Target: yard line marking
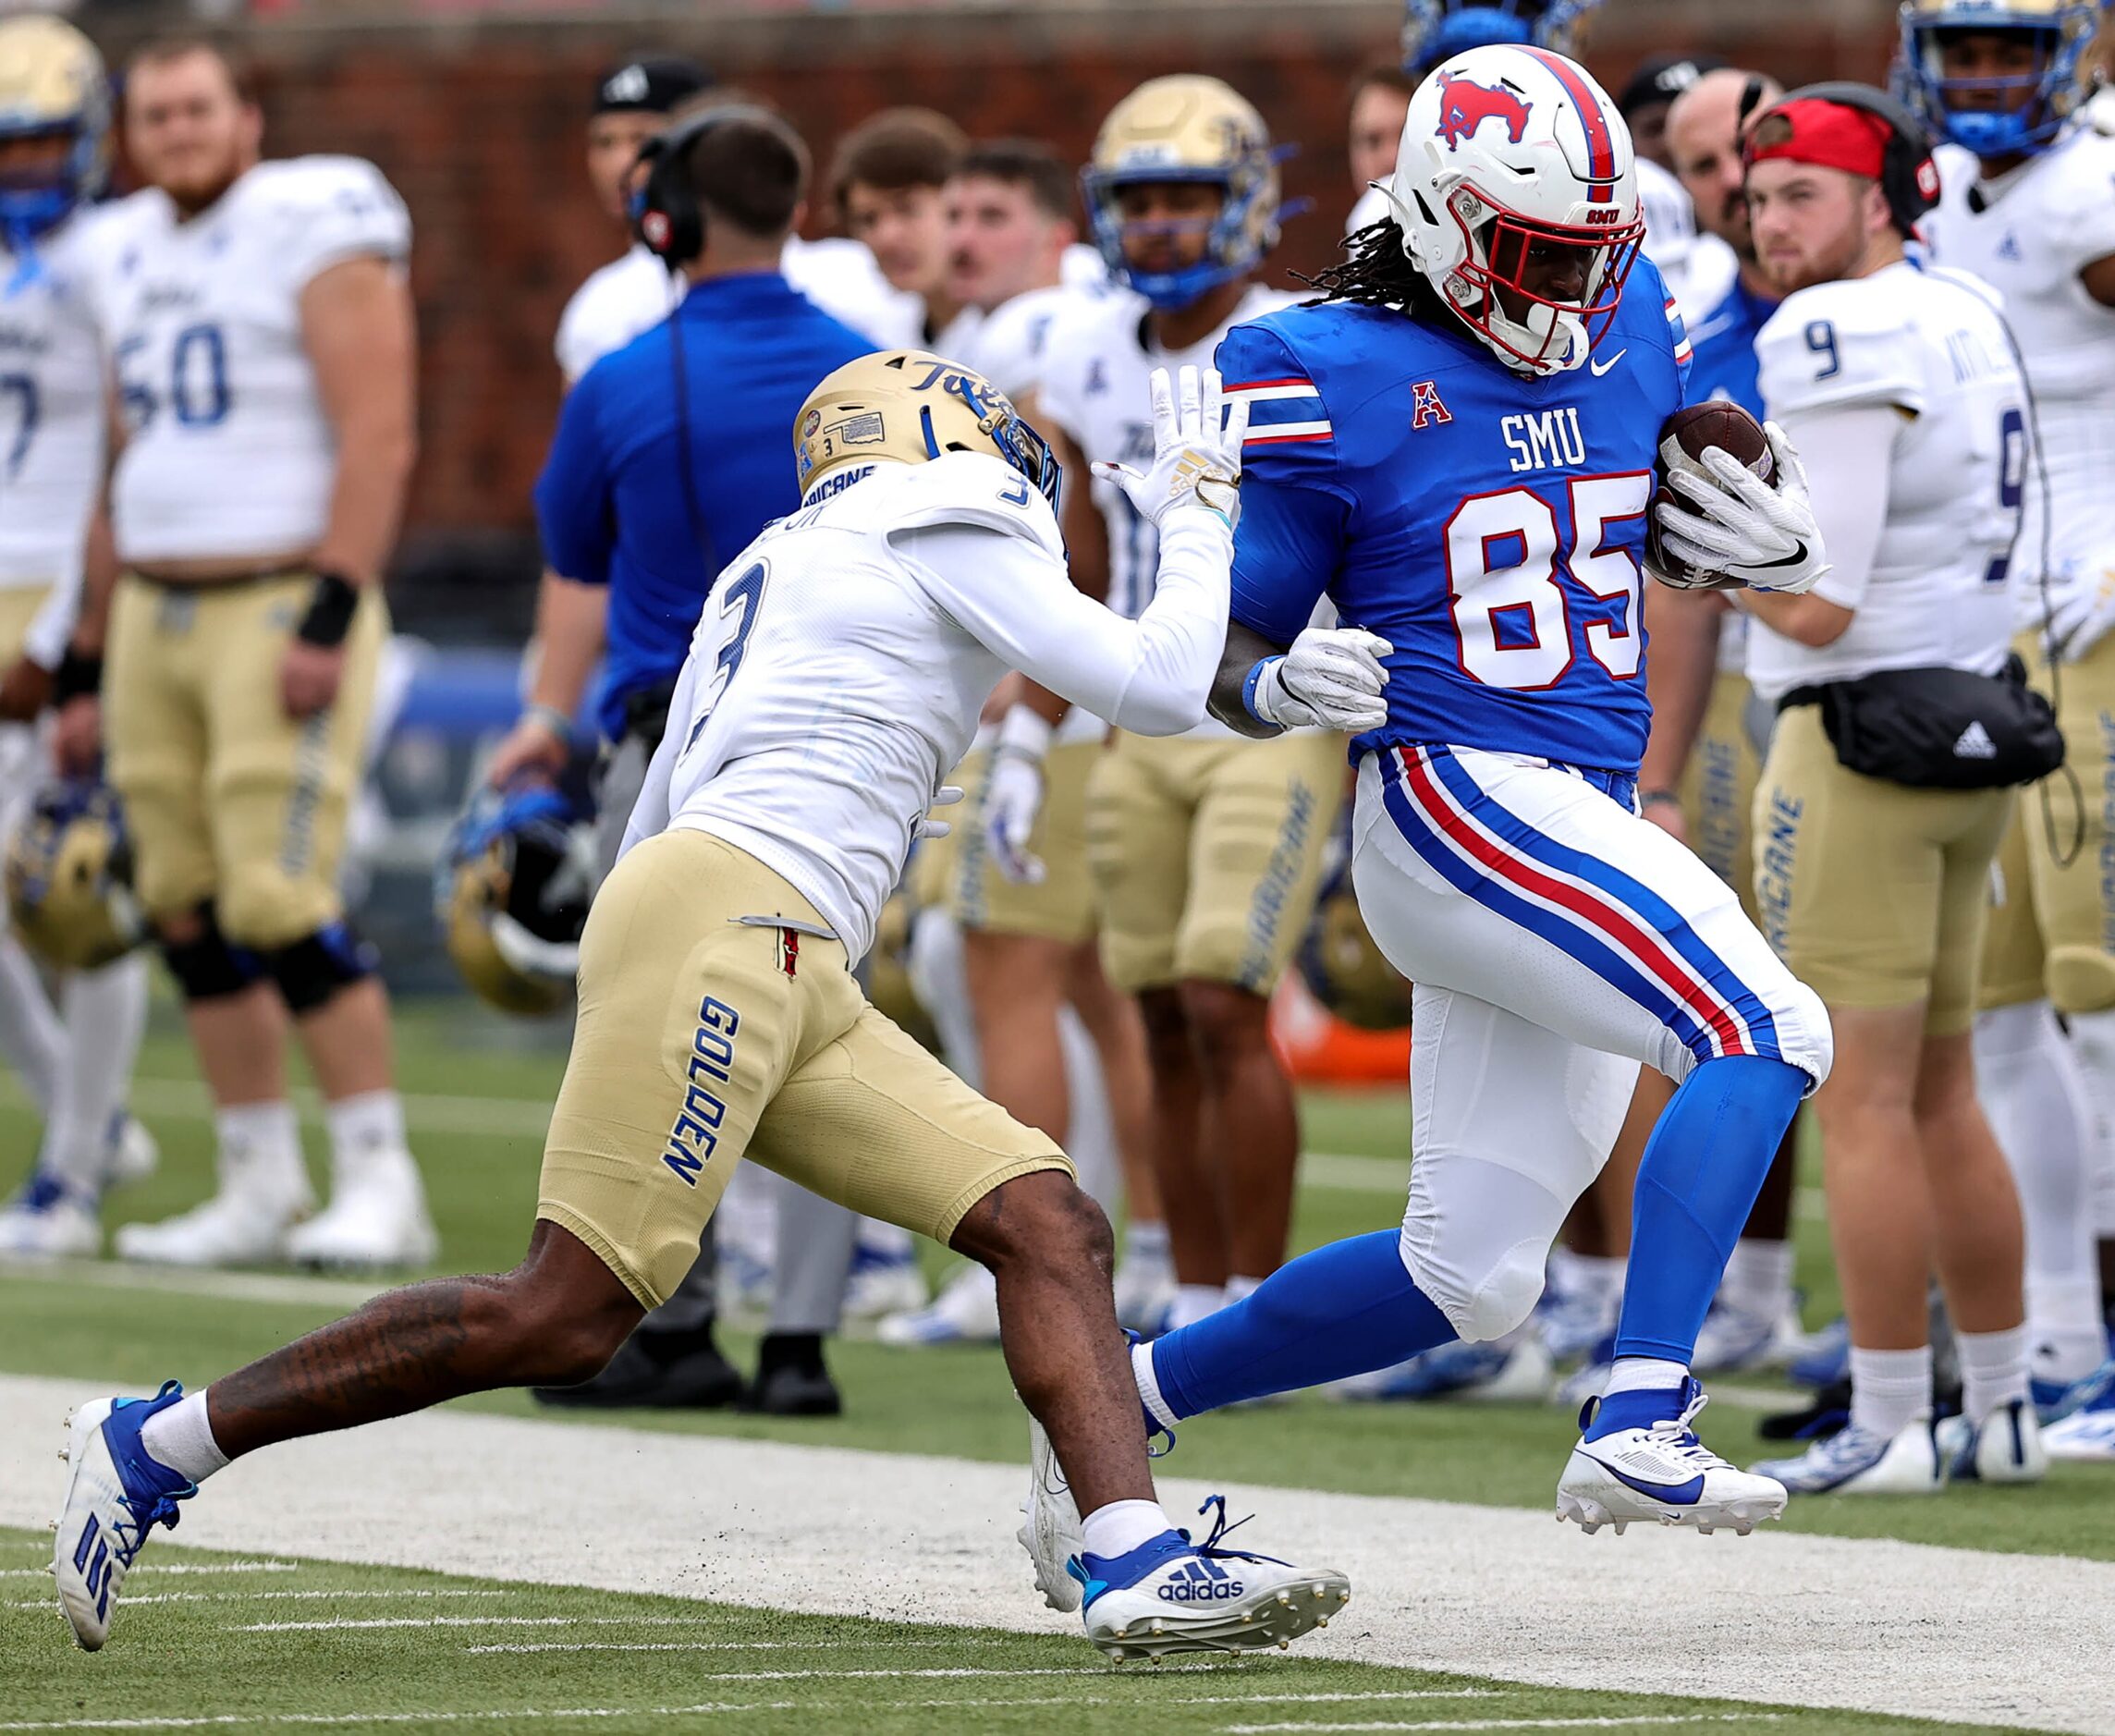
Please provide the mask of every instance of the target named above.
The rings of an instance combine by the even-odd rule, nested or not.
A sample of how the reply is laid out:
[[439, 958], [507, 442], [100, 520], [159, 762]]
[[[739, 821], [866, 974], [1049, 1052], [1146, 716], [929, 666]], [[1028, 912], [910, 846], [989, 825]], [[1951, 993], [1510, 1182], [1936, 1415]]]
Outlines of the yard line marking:
[[[269, 1590], [226, 1592], [183, 1591], [125, 1595], [126, 1608], [153, 1604], [213, 1602], [250, 1603], [256, 1601], [408, 1598], [414, 1599], [470, 1598], [503, 1598], [522, 1595], [521, 1590], [512, 1587], [485, 1589], [432, 1588], [312, 1590]], [[13, 1600], [7, 1607], [15, 1608], [40, 1608], [48, 1607], [50, 1599]]]
[[[288, 1561], [258, 1559], [224, 1563], [197, 1564], [159, 1562], [135, 1571], [144, 1576], [229, 1574], [258, 1572], [294, 1572], [301, 1571], [301, 1564]], [[25, 1569], [0, 1569], [0, 1577], [16, 1578], [49, 1577], [49, 1569], [39, 1567]], [[137, 1600], [129, 1595], [125, 1600], [129, 1603]]]
[[690, 1717], [800, 1709], [801, 1702], [752, 1703], [704, 1703], [691, 1705], [647, 1707], [507, 1708], [477, 1710], [370, 1713], [328, 1713], [236, 1714], [117, 1719], [104, 1718], [64, 1720], [0, 1722], [0, 1732], [32, 1732], [174, 1730], [253, 1726], [327, 1726], [473, 1723], [485, 1721], [582, 1719], [638, 1717]]
[[1610, 1716], [1598, 1717], [1424, 1721], [1295, 1722], [1225, 1726], [1227, 1736], [1258, 1736], [1280, 1732], [1423, 1732], [1638, 1728], [1733, 1722], [1777, 1722], [1784, 1715], [1767, 1711], [1714, 1714]]
[[[221, 1632], [243, 1633], [455, 1628], [600, 1626], [616, 1627], [696, 1627], [715, 1620], [709, 1611], [691, 1616], [581, 1617], [556, 1615], [536, 1616], [437, 1616], [255, 1622], [225, 1626]], [[914, 1640], [878, 1636], [871, 1639], [837, 1638], [810, 1641], [703, 1642], [679, 1647], [688, 1650], [922, 1649], [984, 1647], [1009, 1643], [997, 1637]], [[518, 1647], [471, 1648], [480, 1650], [545, 1649], [524, 1644]], [[585, 1642], [580, 1649], [597, 1649]]]
[[68, 1286], [192, 1295], [225, 1301], [352, 1309], [362, 1305], [387, 1288], [352, 1281], [277, 1273], [192, 1270], [130, 1265], [116, 1260], [29, 1260], [0, 1256], [0, 1277], [34, 1279]]

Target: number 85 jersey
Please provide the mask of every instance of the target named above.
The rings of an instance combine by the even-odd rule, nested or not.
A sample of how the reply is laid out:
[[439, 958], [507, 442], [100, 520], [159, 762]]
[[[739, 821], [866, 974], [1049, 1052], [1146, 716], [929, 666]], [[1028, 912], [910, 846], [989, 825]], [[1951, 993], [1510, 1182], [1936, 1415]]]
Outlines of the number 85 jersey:
[[355, 158], [317, 156], [263, 163], [245, 172], [213, 206], [186, 219], [159, 189], [142, 189], [110, 209], [96, 226], [90, 275], [91, 298], [115, 373], [125, 440], [111, 490], [118, 556], [128, 563], [300, 554], [325, 530], [336, 451], [305, 341], [300, 298], [311, 282], [331, 265], [370, 255], [400, 266], [410, 253], [410, 224], [403, 202], [373, 165]]
[[1291, 642], [1326, 591], [1342, 621], [1388, 639], [1388, 723], [1353, 742], [1353, 758], [1379, 746], [1460, 745], [1591, 767], [1634, 771], [1651, 720], [1644, 677], [1643, 550], [1659, 429], [1682, 402], [1690, 351], [1675, 306], [1650, 263], [1640, 260], [1588, 365], [1540, 381], [1508, 370], [1464, 328], [1422, 321], [1392, 310], [1343, 302], [1290, 308], [1229, 332], [1216, 355], [1229, 394], [1247, 400], [1250, 416], [1232, 586], [1232, 618], [1282, 645]]

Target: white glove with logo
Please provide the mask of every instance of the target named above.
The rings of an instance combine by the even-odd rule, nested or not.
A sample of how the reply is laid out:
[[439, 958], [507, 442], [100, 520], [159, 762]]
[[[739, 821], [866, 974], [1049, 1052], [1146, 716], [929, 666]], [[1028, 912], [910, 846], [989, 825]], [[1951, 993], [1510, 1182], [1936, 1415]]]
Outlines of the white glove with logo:
[[[947, 837], [952, 829], [950, 823], [933, 818], [929, 812], [919, 816], [913, 825], [912, 835], [914, 840], [936, 839]], [[960, 786], [944, 785], [937, 789], [929, 805], [930, 810], [958, 804], [963, 801], [965, 791]]]
[[1144, 475], [1120, 463], [1102, 461], [1092, 466], [1094, 476], [1120, 487], [1140, 513], [1159, 528], [1171, 513], [1194, 503], [1215, 513], [1231, 529], [1238, 521], [1241, 452], [1249, 419], [1246, 399], [1226, 403], [1217, 369], [1183, 366], [1174, 388], [1166, 369], [1155, 369], [1150, 385], [1155, 439], [1155, 463]]
[[1051, 725], [1038, 713], [1018, 704], [1008, 711], [994, 746], [992, 763], [983, 798], [982, 822], [987, 847], [1003, 878], [1017, 885], [1040, 885], [1045, 877], [1045, 865], [1027, 849], [1045, 797], [1044, 760], [1053, 733]]
[[1285, 654], [1264, 659], [1252, 668], [1244, 687], [1244, 702], [1253, 716], [1282, 727], [1320, 727], [1354, 734], [1379, 727], [1387, 720], [1388, 709], [1383, 694], [1388, 677], [1380, 660], [1393, 651], [1390, 642], [1363, 630], [1309, 628], [1301, 633]]
[[1772, 422], [1765, 426], [1776, 467], [1777, 485], [1765, 483], [1730, 453], [1713, 446], [1700, 459], [1709, 477], [1697, 475], [1693, 460], [1669, 469], [1669, 485], [1697, 507], [1693, 511], [1665, 501], [1654, 508], [1663, 546], [1669, 553], [1695, 567], [1728, 574], [1757, 591], [1797, 594], [1810, 591], [1830, 568], [1820, 531], [1812, 511], [1804, 467], [1782, 429]]
[[2048, 635], [2064, 663], [2078, 663], [2115, 625], [2115, 564], [2083, 561], [2071, 564], [2049, 586]]

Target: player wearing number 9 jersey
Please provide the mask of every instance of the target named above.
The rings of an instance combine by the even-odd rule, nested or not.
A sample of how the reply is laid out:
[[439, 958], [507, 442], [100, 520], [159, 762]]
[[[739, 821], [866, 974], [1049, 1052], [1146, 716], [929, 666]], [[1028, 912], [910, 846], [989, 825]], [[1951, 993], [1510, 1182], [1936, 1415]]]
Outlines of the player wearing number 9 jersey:
[[[1635, 774], [1649, 723], [1640, 608], [1646, 520], [1660, 426], [1681, 404], [1687, 343], [1656, 272], [1644, 262], [1631, 140], [1611, 102], [1572, 61], [1534, 47], [1465, 52], [1441, 65], [1412, 99], [1390, 196], [1396, 227], [1363, 237], [1316, 302], [1234, 330], [1218, 353], [1230, 397], [1250, 408], [1230, 633], [1213, 710], [1234, 727], [1267, 731], [1312, 657], [1300, 627], [1325, 589], [1346, 625], [1387, 640], [1387, 722], [1355, 740], [1354, 886], [1368, 928], [1413, 990], [1414, 1167], [1403, 1228], [1321, 1248], [1283, 1268], [1245, 1302], [1136, 1353], [1142, 1395], [1162, 1423], [1246, 1398], [1384, 1367], [1442, 1342], [1498, 1339], [1528, 1317], [1559, 1224], [1606, 1158], [1642, 1061], [1682, 1082], [1644, 1156], [1615, 1367], [1559, 1485], [1559, 1513], [1588, 1525], [1642, 1518], [1744, 1530], [1782, 1510], [1784, 1489], [1709, 1454], [1688, 1426], [1703, 1398], [1687, 1363], [1721, 1268], [1799, 1098], [1828, 1072], [1830, 1037], [1819, 1004], [1772, 955], [1723, 881], [1635, 809]], [[1703, 511], [1796, 586], [1813, 582], [1817, 545], [1795, 487], [1780, 497], [1751, 476], [1705, 494]], [[1755, 512], [1804, 530], [1764, 556]]]
[[[149, 184], [98, 222], [88, 261], [88, 287], [112, 366], [121, 425], [108, 507], [121, 574], [108, 603], [104, 727], [109, 766], [135, 835], [137, 891], [184, 998], [207, 1076], [220, 1092], [221, 1192], [199, 1211], [119, 1237], [127, 1256], [190, 1265], [275, 1258], [358, 1266], [423, 1262], [434, 1244], [391, 1082], [386, 1004], [370, 949], [348, 929], [336, 883], [349, 800], [360, 777], [378, 657], [388, 629], [379, 580], [394, 541], [415, 438], [413, 319], [405, 273], [410, 226], [401, 200], [370, 164], [337, 156], [261, 163], [262, 119], [226, 58], [207, 45], [179, 41], [141, 49], [128, 67], [125, 124], [129, 154]], [[327, 1099], [335, 1162], [332, 1208], [297, 1229], [310, 1198], [284, 1076], [284, 1027], [289, 1011]]]

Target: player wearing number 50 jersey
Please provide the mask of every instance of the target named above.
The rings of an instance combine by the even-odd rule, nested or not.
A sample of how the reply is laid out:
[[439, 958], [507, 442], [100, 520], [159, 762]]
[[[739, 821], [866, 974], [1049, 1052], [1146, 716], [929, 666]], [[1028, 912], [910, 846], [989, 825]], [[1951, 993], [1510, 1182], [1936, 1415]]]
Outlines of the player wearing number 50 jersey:
[[1443, 62], [1412, 99], [1390, 196], [1394, 220], [1324, 278], [1325, 300], [1235, 329], [1218, 351], [1230, 398], [1249, 405], [1248, 490], [1235, 556], [1231, 635], [1213, 710], [1252, 732], [1286, 721], [1278, 686], [1304, 662], [1296, 636], [1325, 589], [1346, 624], [1386, 641], [1387, 721], [1358, 738], [1353, 883], [1368, 928], [1413, 991], [1413, 1177], [1402, 1229], [1330, 1245], [1290, 1265], [1241, 1304], [1137, 1352], [1142, 1396], [1164, 1424], [1226, 1402], [1383, 1367], [1444, 1341], [1496, 1339], [1528, 1317], [1559, 1224], [1605, 1159], [1642, 1061], [1681, 1082], [1644, 1155], [1615, 1366], [1559, 1485], [1559, 1513], [1591, 1525], [1643, 1518], [1743, 1530], [1782, 1510], [1784, 1489], [1709, 1454], [1688, 1426], [1703, 1397], [1687, 1366], [1700, 1323], [1785, 1125], [1830, 1062], [1827, 1018], [1742, 914], [1732, 889], [1635, 808], [1635, 776], [1649, 721], [1640, 610], [1648, 509], [1684, 560], [1699, 537], [1720, 548], [1725, 568], [1802, 590], [1823, 568], [1791, 451], [1781, 494], [1738, 469], [1692, 483], [1689, 511], [1650, 506], [1661, 426], [1681, 404], [1688, 346], [1656, 271], [1636, 253], [1643, 235], [1630, 137], [1608, 97], [1570, 59], [1532, 46], [1493, 46]]
[[[415, 438], [413, 320], [405, 273], [410, 229], [401, 200], [370, 164], [344, 157], [260, 162], [262, 119], [226, 58], [209, 46], [178, 41], [141, 51], [127, 79], [126, 142], [148, 185], [98, 221], [87, 263], [88, 288], [112, 366], [121, 425], [108, 507], [121, 575], [108, 598], [104, 726], [110, 767], [135, 834], [138, 891], [178, 987], [219, 1113], [220, 1192], [197, 1212], [120, 1237], [119, 1252], [146, 1260], [205, 1265], [277, 1257], [348, 1266], [424, 1262], [434, 1247], [391, 1077], [387, 1004], [369, 950], [347, 927], [336, 880], [387, 623], [379, 581], [395, 536]], [[328, 1105], [335, 1198], [324, 1216], [296, 1228], [310, 1201], [283, 1067], [289, 1012]]]

